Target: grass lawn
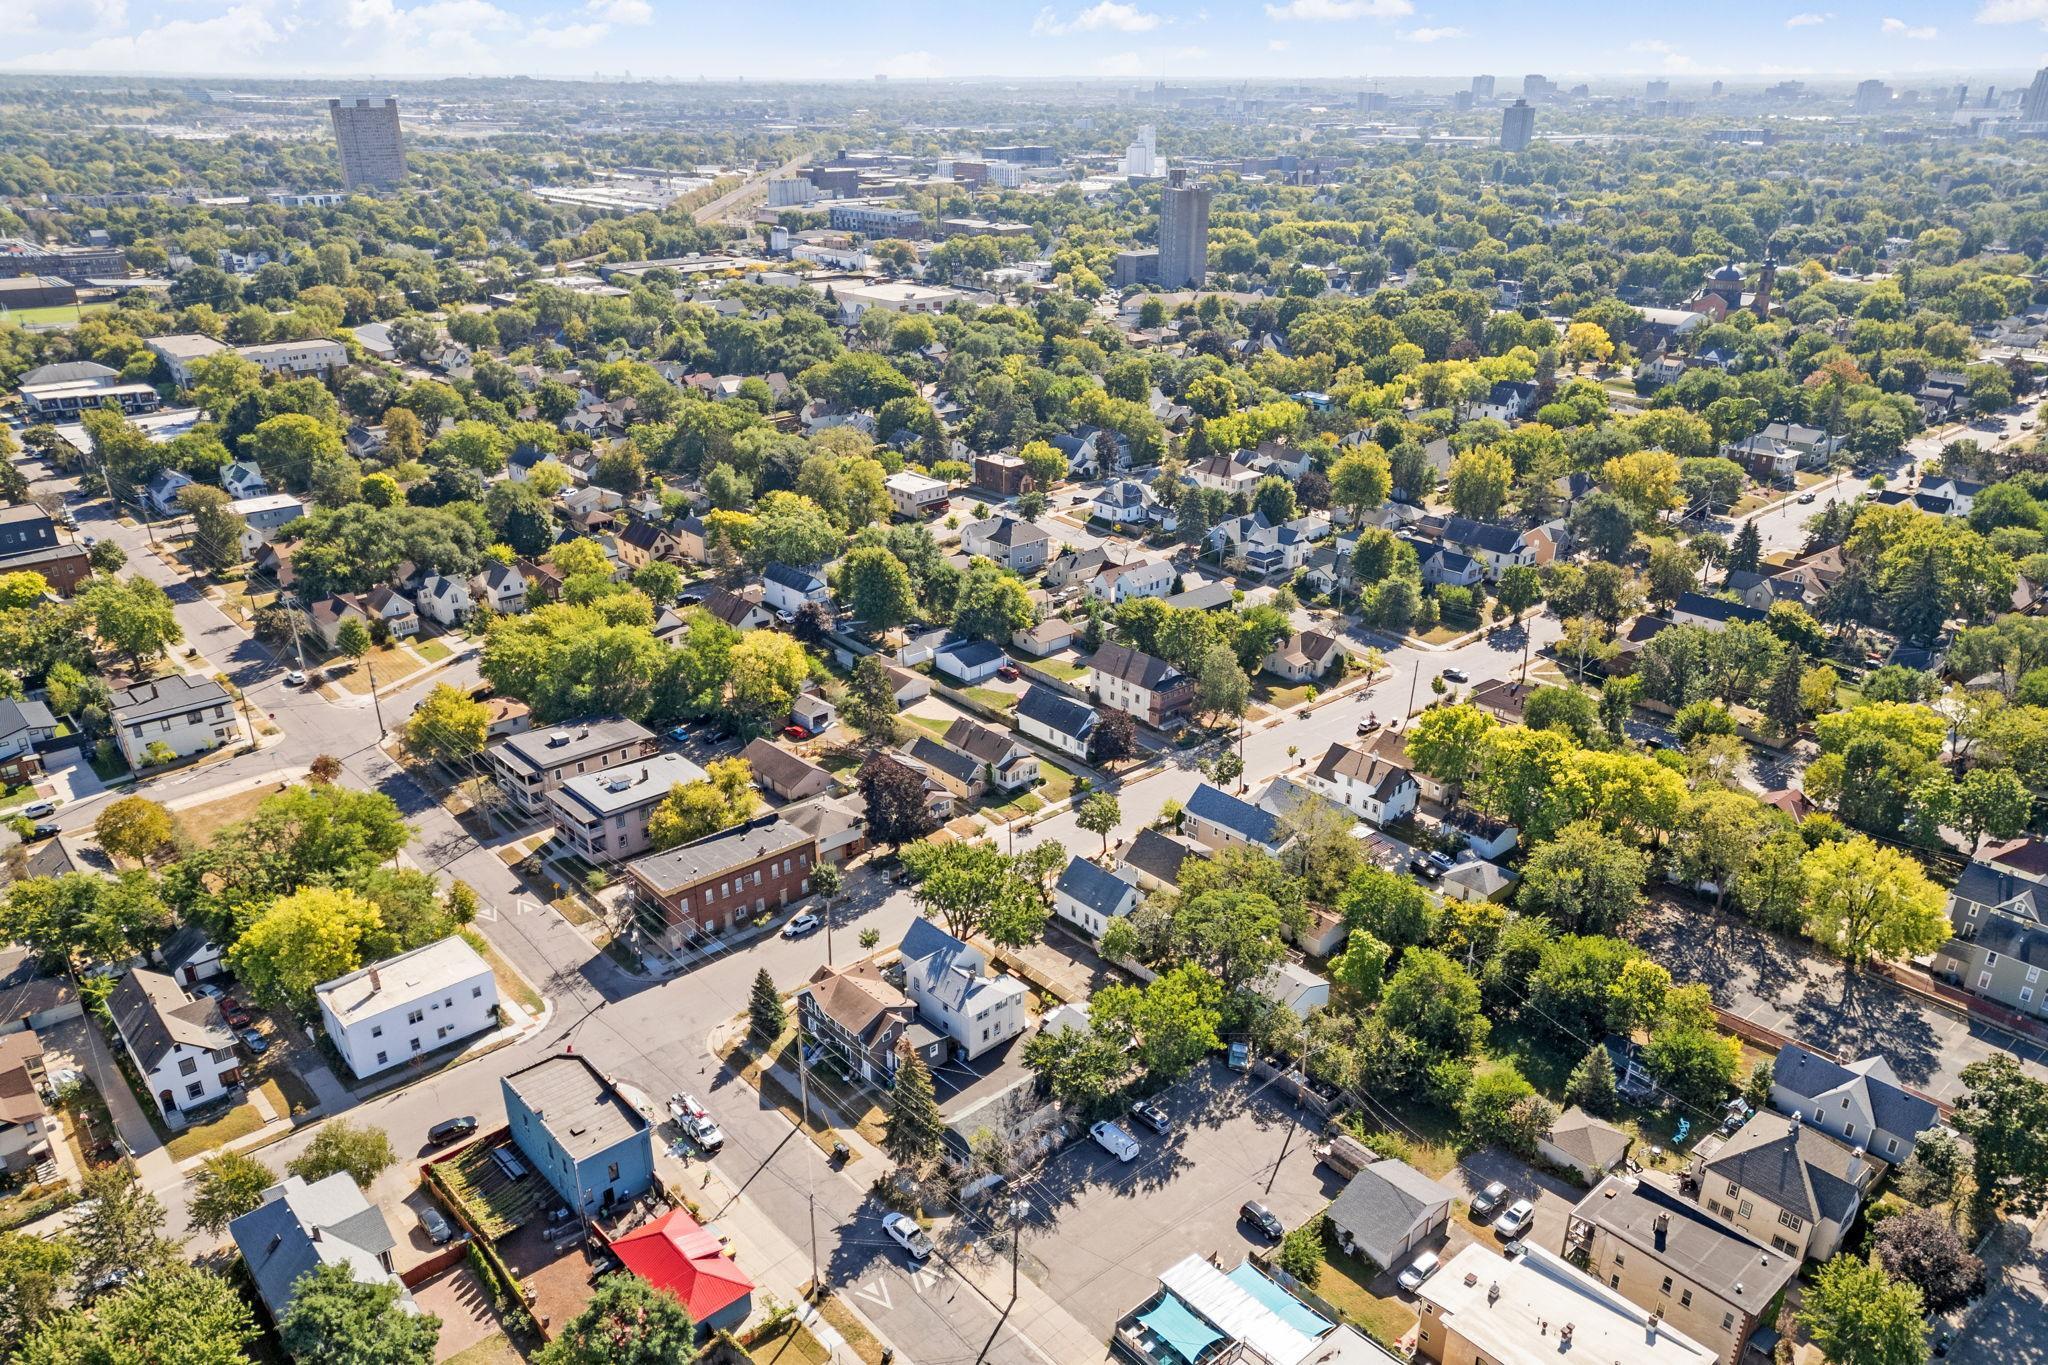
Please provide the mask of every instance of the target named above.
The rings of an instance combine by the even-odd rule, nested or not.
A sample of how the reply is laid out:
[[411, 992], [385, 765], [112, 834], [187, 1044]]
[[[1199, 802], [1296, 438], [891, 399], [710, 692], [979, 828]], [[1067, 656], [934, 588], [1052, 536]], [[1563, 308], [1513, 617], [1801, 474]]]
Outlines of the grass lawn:
[[1063, 659], [1052, 658], [1033, 661], [1032, 666], [1041, 672], [1063, 681], [1075, 681], [1084, 676], [1088, 671], [1084, 665]]
[[1041, 761], [1042, 782], [1036, 790], [1046, 804], [1055, 804], [1066, 799], [1071, 795], [1075, 785], [1074, 775], [1055, 765]]
[[596, 923], [597, 918], [582, 901], [580, 897], [575, 895], [567, 895], [555, 899], [552, 903], [553, 907], [573, 925], [579, 926]]
[[1551, 1100], [1560, 1102], [1571, 1072], [1583, 1058], [1557, 1046], [1520, 1023], [1496, 1023], [1488, 1039], [1486, 1052], [1495, 1059], [1512, 1062], [1540, 1093]]
[[1376, 1275], [1370, 1264], [1333, 1248], [1326, 1248], [1326, 1262], [1313, 1291], [1339, 1310], [1345, 1317], [1384, 1345], [1391, 1346], [1416, 1325], [1417, 1311], [1396, 1299], [1383, 1299], [1372, 1294], [1366, 1287]]
[[1261, 687], [1255, 690], [1254, 697], [1259, 703], [1278, 709], [1289, 709], [1297, 707], [1305, 702], [1311, 689], [1318, 684], [1302, 684], [1297, 686], [1277, 687]]
[[370, 696], [372, 673], [379, 689], [387, 689], [403, 681], [420, 670], [420, 662], [396, 646], [375, 646], [345, 672], [331, 678], [332, 683], [358, 695]]
[[[265, 1126], [266, 1121], [251, 1102], [245, 1101], [229, 1109], [211, 1122], [191, 1127], [169, 1139], [165, 1147], [172, 1158], [179, 1161], [214, 1150], [229, 1142], [256, 1132]], [[289, 1104], [275, 1081], [266, 1081], [259, 1087], [280, 1117], [289, 1113]]]
[[935, 737], [942, 739], [951, 727], [949, 721], [914, 713], [905, 713], [901, 718], [926, 731]]
[[986, 802], [979, 808], [980, 813], [1004, 823], [1034, 814], [1043, 809], [1046, 803], [1039, 795], [1028, 789], [1021, 789], [998, 801]]
[[49, 325], [75, 325], [86, 316], [112, 309], [112, 303], [96, 303], [55, 305], [31, 308], [0, 309], [0, 319], [20, 326]]
[[285, 784], [267, 785], [175, 811], [174, 816], [189, 838], [197, 845], [208, 845], [221, 829], [251, 817], [263, 800], [286, 789]]
[[[764, 1069], [763, 1058], [793, 1073], [798, 1062], [793, 1051], [797, 1030], [791, 1025], [765, 1053], [745, 1031], [722, 1049], [721, 1059], [737, 1067], [743, 1079], [783, 1112], [792, 1124], [802, 1127], [813, 1144], [828, 1155], [838, 1138], [837, 1130], [825, 1121], [814, 1105], [807, 1125], [803, 1123], [802, 1099]], [[883, 1141], [883, 1113], [868, 1097], [814, 1069], [810, 1073], [810, 1085], [829, 1105], [852, 1120], [857, 1131], [874, 1143]], [[848, 1163], [861, 1159], [856, 1151]]]
[[1461, 630], [1439, 625], [1418, 636], [1411, 634], [1411, 638], [1416, 639], [1426, 644], [1439, 645], [1449, 642], [1465, 632]]
[[1382, 1156], [1403, 1160], [1433, 1178], [1442, 1179], [1457, 1166], [1458, 1156], [1457, 1136], [1453, 1121], [1428, 1109], [1417, 1107], [1404, 1112], [1403, 1133], [1395, 1134], [1382, 1130], [1369, 1130], [1354, 1117], [1351, 1130], [1364, 1143]]
[[748, 1355], [758, 1365], [793, 1365], [797, 1362], [804, 1362], [808, 1365], [830, 1365], [832, 1356], [805, 1327], [789, 1318], [772, 1331], [762, 1333], [748, 1343]]
[[276, 601], [277, 595], [274, 591], [262, 590], [246, 582], [224, 584], [217, 604], [223, 612], [245, 627], [249, 626], [255, 614]]
[[117, 746], [109, 750], [105, 757], [101, 755], [98, 744], [84, 750], [89, 764], [96, 775], [104, 782], [111, 782], [126, 775], [130, 770], [127, 762], [120, 752]]
[[499, 1334], [479, 1342], [449, 1358], [443, 1365], [523, 1365], [524, 1358], [505, 1335]]
[[964, 695], [984, 706], [1000, 712], [1006, 712], [1014, 709], [1020, 699], [1016, 695], [998, 690], [976, 686], [971, 686], [960, 689]]
[[534, 1015], [538, 1015], [544, 1006], [542, 998], [481, 933], [470, 935], [465, 932], [465, 939], [478, 948], [492, 969], [501, 995], [508, 996]]
[[439, 639], [423, 639], [415, 642], [413, 646], [414, 652], [429, 663], [438, 662], [450, 656], [453, 652], [449, 646]]
[[846, 1341], [849, 1346], [865, 1365], [880, 1365], [882, 1358], [880, 1345], [861, 1320], [857, 1317], [833, 1294], [828, 1294], [817, 1304], [820, 1314]]

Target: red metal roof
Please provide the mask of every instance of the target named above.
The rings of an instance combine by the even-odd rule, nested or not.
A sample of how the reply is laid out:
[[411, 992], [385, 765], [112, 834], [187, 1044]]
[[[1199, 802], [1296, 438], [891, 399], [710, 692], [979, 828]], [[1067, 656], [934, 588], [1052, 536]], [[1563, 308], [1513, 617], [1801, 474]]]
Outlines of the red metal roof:
[[679, 1208], [612, 1241], [612, 1247], [624, 1264], [654, 1287], [668, 1290], [683, 1303], [693, 1320], [702, 1323], [753, 1291], [754, 1283], [722, 1250], [718, 1237], [701, 1226], [684, 1210]]

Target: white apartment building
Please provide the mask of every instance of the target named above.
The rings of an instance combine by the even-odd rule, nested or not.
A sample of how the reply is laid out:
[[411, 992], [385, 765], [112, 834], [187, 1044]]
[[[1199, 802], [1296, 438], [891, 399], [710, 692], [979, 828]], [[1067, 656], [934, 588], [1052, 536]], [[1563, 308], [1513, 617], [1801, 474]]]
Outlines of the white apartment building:
[[142, 768], [151, 745], [161, 743], [180, 758], [239, 741], [244, 733], [231, 696], [218, 681], [196, 675], [178, 673], [113, 692], [110, 716], [122, 753], [132, 768]]
[[326, 1033], [358, 1079], [373, 1076], [452, 1043], [491, 1030], [497, 1023], [498, 996], [492, 970], [482, 957], [460, 936], [451, 936], [383, 960], [315, 987], [315, 996]]
[[339, 341], [317, 340], [290, 341], [240, 347], [236, 350], [241, 356], [256, 363], [268, 373], [289, 377], [330, 374], [348, 365], [348, 352]]

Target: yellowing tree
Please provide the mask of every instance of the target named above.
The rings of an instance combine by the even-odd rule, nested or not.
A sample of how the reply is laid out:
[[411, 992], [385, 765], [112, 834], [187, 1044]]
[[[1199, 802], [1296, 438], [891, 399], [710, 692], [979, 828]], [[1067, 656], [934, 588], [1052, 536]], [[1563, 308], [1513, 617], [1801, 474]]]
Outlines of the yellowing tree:
[[227, 954], [231, 971], [265, 1004], [302, 1013], [310, 1006], [314, 986], [362, 966], [365, 942], [379, 936], [384, 925], [376, 906], [351, 891], [324, 887], [308, 887], [274, 902], [238, 939]]
[[490, 713], [488, 706], [456, 688], [443, 684], [435, 687], [415, 711], [404, 727], [403, 740], [408, 751], [418, 758], [460, 762], [480, 756], [487, 742]]
[[647, 834], [654, 849], [662, 850], [702, 838], [747, 821], [760, 804], [752, 782], [751, 764], [745, 759], [737, 757], [711, 762], [705, 780], [676, 784], [650, 817]]
[[1803, 925], [1808, 935], [1855, 966], [1871, 960], [1896, 960], [1933, 950], [1951, 934], [1943, 890], [1927, 878], [1913, 859], [1860, 835], [1847, 840], [1825, 843], [1808, 852], [1801, 865], [1807, 891]]
[[1574, 364], [1603, 363], [1613, 357], [1614, 345], [1603, 326], [1590, 322], [1573, 322], [1568, 327], [1561, 345], [1561, 351], [1566, 360]]
[[729, 707], [735, 717], [756, 730], [782, 722], [811, 671], [811, 660], [803, 646], [787, 635], [765, 630], [748, 631], [731, 652]]
[[1602, 467], [1601, 482], [1641, 520], [1646, 521], [1678, 504], [1679, 463], [1676, 457], [1665, 451], [1645, 450], [1609, 459]]
[[1453, 462], [1449, 477], [1449, 498], [1458, 515], [1478, 520], [1491, 520], [1499, 514], [1513, 485], [1514, 467], [1507, 457], [1493, 447], [1476, 447], [1458, 456]]

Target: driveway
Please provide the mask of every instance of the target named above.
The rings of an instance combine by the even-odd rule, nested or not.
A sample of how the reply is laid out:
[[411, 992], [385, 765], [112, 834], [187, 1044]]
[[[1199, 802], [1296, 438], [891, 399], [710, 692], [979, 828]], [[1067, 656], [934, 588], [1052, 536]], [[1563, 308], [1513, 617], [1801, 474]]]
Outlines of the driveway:
[[[1529, 1199], [1536, 1205], [1536, 1220], [1524, 1240], [1561, 1255], [1569, 1214], [1586, 1192], [1557, 1177], [1537, 1170], [1515, 1156], [1496, 1148], [1488, 1148], [1465, 1157], [1444, 1179], [1469, 1208], [1473, 1196], [1490, 1182], [1499, 1181], [1508, 1187], [1510, 1200]], [[1496, 1249], [1501, 1245], [1499, 1237], [1490, 1238]], [[1479, 1234], [1478, 1240], [1489, 1241], [1489, 1234]]]
[[1709, 984], [1718, 1003], [1726, 1010], [1840, 1056], [1860, 1058], [1877, 1052], [1886, 1058], [1902, 1081], [1939, 1101], [1953, 1103], [1962, 1089], [1960, 1073], [1968, 1064], [2010, 1051], [2035, 1077], [2048, 1079], [2048, 1050], [1927, 1001], [1877, 974], [1845, 972], [1842, 964], [1797, 941], [1775, 937], [1741, 918], [1665, 897], [1652, 903], [1627, 930], [1628, 937], [1683, 981]]
[[2004, 1278], [1970, 1318], [1958, 1340], [1949, 1349], [1947, 1360], [1953, 1365], [2048, 1365], [2048, 1338], [2044, 1338], [2040, 1327], [2048, 1318], [2048, 1220], [2035, 1230], [2030, 1246], [2008, 1266]]
[[59, 804], [68, 806], [103, 793], [107, 788], [93, 769], [80, 746], [73, 744], [43, 752], [45, 779]]
[[[1263, 1201], [1290, 1229], [1321, 1210], [1343, 1185], [1334, 1171], [1318, 1166], [1310, 1148], [1317, 1131], [1314, 1121], [1263, 1086], [1211, 1059], [1158, 1101], [1174, 1119], [1173, 1131], [1163, 1137], [1127, 1120], [1144, 1149], [1134, 1162], [1122, 1164], [1086, 1137], [1055, 1156], [1037, 1177], [1019, 1182], [1016, 1192], [1033, 1206], [1023, 1240], [1031, 1277], [1086, 1326], [1107, 1338], [1116, 1321], [1156, 1290], [1158, 1273], [1193, 1250], [1231, 1264], [1267, 1241], [1238, 1220], [1237, 1210], [1248, 1199]], [[1301, 1120], [1290, 1137], [1290, 1118]]]

